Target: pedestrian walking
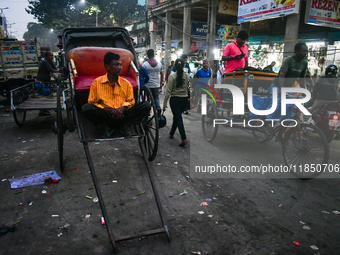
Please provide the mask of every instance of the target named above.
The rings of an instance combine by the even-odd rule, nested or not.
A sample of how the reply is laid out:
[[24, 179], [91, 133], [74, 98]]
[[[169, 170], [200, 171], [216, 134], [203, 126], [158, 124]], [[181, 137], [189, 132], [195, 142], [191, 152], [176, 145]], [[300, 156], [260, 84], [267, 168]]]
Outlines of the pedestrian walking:
[[167, 102], [170, 96], [170, 105], [173, 116], [173, 123], [169, 135], [170, 139], [173, 139], [176, 130], [178, 127], [182, 141], [179, 146], [183, 147], [187, 144], [187, 140], [184, 127], [183, 121], [182, 114], [185, 109], [187, 105], [188, 99], [188, 88], [190, 80], [189, 73], [184, 72], [185, 60], [178, 58], [175, 63], [176, 72], [171, 74], [168, 79], [168, 83], [167, 85], [166, 92], [163, 104], [163, 111], [165, 111], [167, 107]]
[[153, 96], [157, 111], [160, 113], [161, 110], [159, 98], [159, 91], [160, 87], [163, 82], [164, 73], [162, 64], [158, 62], [157, 61], [154, 57], [155, 57], [154, 50], [152, 49], [147, 50], [147, 55], [149, 59], [144, 64], [143, 62], [143, 66], [149, 75], [149, 80], [146, 84], [146, 85], [150, 90]]

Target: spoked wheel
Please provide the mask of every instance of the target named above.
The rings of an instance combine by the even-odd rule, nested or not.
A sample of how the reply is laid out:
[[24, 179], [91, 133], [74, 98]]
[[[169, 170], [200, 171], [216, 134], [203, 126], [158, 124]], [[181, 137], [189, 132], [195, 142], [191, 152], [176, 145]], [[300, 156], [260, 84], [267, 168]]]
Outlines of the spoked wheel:
[[67, 113], [68, 127], [69, 132], [73, 132], [75, 129], [76, 124], [75, 121], [74, 111], [73, 106], [72, 99], [68, 98], [67, 100], [66, 98], [66, 109]]
[[218, 129], [218, 124], [217, 126], [216, 124], [214, 128], [214, 119], [218, 119], [217, 108], [212, 104], [208, 104], [207, 107], [207, 115], [202, 115], [202, 129], [205, 140], [210, 142], [213, 141], [216, 136]]
[[26, 111], [24, 110], [14, 110], [13, 113], [14, 119], [16, 123], [19, 127], [22, 127], [24, 124], [26, 117]]
[[290, 167], [290, 172], [295, 176], [302, 179], [307, 179], [316, 177], [322, 173], [322, 169], [316, 166], [322, 166], [322, 164], [327, 164], [329, 157], [329, 146], [326, 138], [320, 129], [312, 124], [308, 123], [299, 123], [295, 128], [290, 128], [285, 136], [282, 144], [283, 148], [283, 153], [285, 161], [288, 167]]
[[144, 86], [143, 86], [140, 91], [140, 98], [141, 102], [145, 102], [146, 101], [150, 103], [151, 107], [151, 109], [149, 115], [142, 120], [142, 125], [145, 132], [145, 136], [144, 137], [139, 139], [139, 143], [141, 147], [142, 145], [142, 138], [144, 143], [144, 144], [147, 154], [149, 161], [150, 161], [154, 160], [157, 154], [158, 146], [159, 134], [158, 115], [154, 101], [151, 93], [148, 87]]
[[57, 92], [57, 134], [58, 144], [59, 162], [60, 170], [62, 173], [64, 169], [63, 164], [63, 138], [64, 132], [62, 116], [61, 96], [61, 89], [58, 85]]
[[252, 133], [254, 137], [257, 141], [262, 143], [268, 141], [270, 141], [273, 137], [274, 136], [272, 127], [268, 126], [264, 126], [260, 128], [256, 128], [252, 130]]

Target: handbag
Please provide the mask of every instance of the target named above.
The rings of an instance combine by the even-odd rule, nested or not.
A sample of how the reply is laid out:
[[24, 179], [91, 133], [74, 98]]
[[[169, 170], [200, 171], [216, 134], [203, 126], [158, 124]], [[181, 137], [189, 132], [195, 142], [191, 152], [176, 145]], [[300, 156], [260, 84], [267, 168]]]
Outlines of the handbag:
[[163, 113], [158, 119], [158, 122], [159, 128], [162, 128], [166, 126], [166, 121], [167, 123], [166, 118]]

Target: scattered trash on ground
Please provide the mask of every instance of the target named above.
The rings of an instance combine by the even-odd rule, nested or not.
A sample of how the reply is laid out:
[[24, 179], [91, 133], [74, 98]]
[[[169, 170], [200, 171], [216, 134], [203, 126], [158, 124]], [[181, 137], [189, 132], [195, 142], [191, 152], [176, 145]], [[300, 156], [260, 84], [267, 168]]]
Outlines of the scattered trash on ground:
[[15, 222], [11, 225], [13, 226], [18, 224], [22, 221], [20, 220], [19, 220]]
[[32, 202], [30, 202], [29, 205], [30, 206], [34, 203]]
[[92, 213], [87, 213], [89, 214], [86, 214], [85, 218], [90, 218], [91, 214]]
[[74, 172], [78, 172], [82, 170], [83, 169], [79, 169], [79, 168], [75, 170], [74, 171]]
[[46, 194], [48, 192], [46, 190], [42, 190], [42, 194]]
[[322, 213], [329, 214], [331, 213], [327, 211], [322, 211]]
[[275, 193], [272, 189], [271, 192], [272, 193], [274, 194]]
[[188, 193], [185, 189], [183, 192], [179, 194], [180, 196], [188, 194]]
[[212, 201], [212, 199], [208, 198], [206, 198], [205, 201]]
[[[9, 232], [14, 232], [16, 228], [15, 227], [10, 227], [2, 225], [1, 227], [0, 225], [0, 237], [1, 237], [8, 233]], [[13, 224], [11, 225], [13, 226]]]
[[204, 211], [198, 211], [198, 213], [202, 215], [203, 213], [204, 215]]
[[282, 204], [281, 204], [277, 207], [282, 207]]
[[304, 222], [300, 221], [298, 222], [304, 225], [306, 223]]
[[114, 180], [111, 182], [116, 183], [117, 183], [117, 180]]
[[7, 181], [7, 179], [2, 179], [2, 182]]
[[3, 161], [9, 160], [9, 158], [1, 158], [0, 160]]
[[179, 163], [177, 161], [173, 163], [176, 165]]
[[91, 199], [92, 201], [93, 197], [85, 195], [85, 196], [87, 199]]
[[53, 218], [58, 217], [60, 216], [56, 214], [53, 214], [52, 217], [55, 217]]
[[165, 155], [169, 157], [171, 155], [169, 154]]
[[307, 230], [311, 230], [311, 228], [307, 226], [303, 226], [303, 229]]
[[293, 241], [293, 242], [296, 246], [300, 246], [300, 243], [296, 241]]
[[105, 222], [104, 217], [101, 217], [101, 223], [104, 227], [105, 226]]
[[56, 235], [59, 237], [60, 237], [64, 234], [61, 232]]
[[157, 165], [161, 165], [161, 163], [157, 163]]
[[196, 255], [200, 255], [202, 253], [199, 251], [191, 251], [191, 253]]
[[190, 177], [191, 176], [187, 176], [185, 177], [189, 179]]
[[208, 203], [207, 202], [203, 202], [199, 205], [202, 206], [208, 206]]
[[21, 190], [19, 190], [15, 192], [14, 195], [24, 192]]
[[145, 191], [141, 191], [143, 192], [138, 193], [138, 195], [141, 195], [147, 192]]
[[340, 213], [339, 211], [332, 211], [333, 213], [339, 215]]
[[95, 197], [93, 200], [94, 203], [97, 203], [99, 201], [98, 197]]
[[213, 215], [208, 215], [209, 218], [213, 218]]
[[314, 250], [318, 250], [319, 248], [317, 246], [313, 245], [311, 246], [310, 247]]
[[9, 114], [3, 114], [4, 117], [9, 117], [11, 115]]
[[71, 187], [66, 187], [62, 189], [62, 191], [66, 191], [72, 189]]
[[57, 182], [62, 179], [61, 178], [57, 173], [56, 171], [49, 171], [47, 172], [39, 173], [25, 176], [14, 179], [7, 179], [10, 183], [12, 189], [20, 188], [30, 186], [40, 185], [45, 183], [46, 179], [51, 179], [53, 183]]

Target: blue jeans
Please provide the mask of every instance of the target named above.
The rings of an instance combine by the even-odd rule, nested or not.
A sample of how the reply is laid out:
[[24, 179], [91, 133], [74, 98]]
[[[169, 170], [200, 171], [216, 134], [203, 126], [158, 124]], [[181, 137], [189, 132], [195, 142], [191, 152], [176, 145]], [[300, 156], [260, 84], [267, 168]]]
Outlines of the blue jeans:
[[173, 114], [173, 123], [171, 128], [170, 135], [174, 136], [173, 135], [178, 127], [181, 137], [182, 140], [186, 140], [186, 136], [183, 122], [182, 113], [185, 109], [187, 105], [188, 99], [187, 97], [171, 97], [170, 100], [170, 104], [171, 110]]
[[156, 109], [161, 109], [160, 105], [159, 94], [159, 87], [157, 88], [149, 88], [151, 92], [155, 103]]

